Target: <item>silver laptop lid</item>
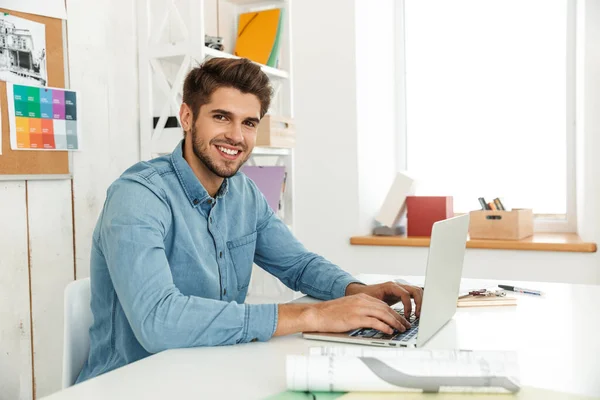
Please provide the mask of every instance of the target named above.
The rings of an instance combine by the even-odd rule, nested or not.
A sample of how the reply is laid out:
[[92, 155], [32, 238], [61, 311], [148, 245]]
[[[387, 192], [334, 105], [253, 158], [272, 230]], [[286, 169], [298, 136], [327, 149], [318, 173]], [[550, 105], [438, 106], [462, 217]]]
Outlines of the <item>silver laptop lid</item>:
[[432, 231], [427, 263], [422, 306], [417, 339], [417, 347], [421, 347], [452, 318], [456, 311], [464, 258], [469, 222], [469, 214], [456, 217], [434, 223]]

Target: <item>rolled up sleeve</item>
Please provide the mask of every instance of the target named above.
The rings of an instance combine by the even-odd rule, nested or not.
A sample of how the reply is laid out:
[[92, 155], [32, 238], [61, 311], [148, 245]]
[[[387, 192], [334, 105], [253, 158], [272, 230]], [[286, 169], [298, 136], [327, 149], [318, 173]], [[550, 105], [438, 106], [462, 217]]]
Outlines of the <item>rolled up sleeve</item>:
[[246, 304], [244, 331], [242, 335], [242, 342], [261, 341], [267, 341], [272, 337], [276, 330], [278, 317], [278, 308], [276, 304]]

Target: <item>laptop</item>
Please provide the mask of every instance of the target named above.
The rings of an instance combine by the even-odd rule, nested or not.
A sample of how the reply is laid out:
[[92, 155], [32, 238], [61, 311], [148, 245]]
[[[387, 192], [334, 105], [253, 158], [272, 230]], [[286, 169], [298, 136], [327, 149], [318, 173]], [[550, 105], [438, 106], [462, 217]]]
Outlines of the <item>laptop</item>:
[[[375, 329], [363, 328], [343, 333], [304, 333], [303, 337], [307, 339], [390, 347], [422, 347], [453, 317], [456, 311], [463, 265], [469, 222], [469, 214], [435, 222], [432, 231], [427, 263], [420, 319], [416, 319], [413, 313], [410, 319], [412, 327], [401, 333], [397, 331], [393, 334], [389, 335]], [[404, 316], [402, 302], [392, 307], [397, 312]]]

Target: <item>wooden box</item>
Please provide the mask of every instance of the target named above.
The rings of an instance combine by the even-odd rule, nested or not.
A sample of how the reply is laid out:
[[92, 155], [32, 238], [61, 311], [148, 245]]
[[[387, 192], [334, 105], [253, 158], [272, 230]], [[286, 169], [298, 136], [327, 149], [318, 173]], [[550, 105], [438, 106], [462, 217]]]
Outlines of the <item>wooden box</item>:
[[453, 198], [450, 196], [406, 196], [407, 218], [407, 236], [413, 236], [430, 237], [431, 235], [433, 224], [438, 221], [453, 217]]
[[265, 147], [291, 148], [295, 146], [295, 139], [296, 135], [294, 122], [291, 118], [269, 115], [265, 115], [262, 119], [258, 127], [256, 146]]
[[510, 211], [486, 210], [470, 211], [470, 217], [469, 234], [471, 239], [487, 239], [510, 240], [519, 240], [533, 235], [533, 213], [531, 209], [513, 209]]

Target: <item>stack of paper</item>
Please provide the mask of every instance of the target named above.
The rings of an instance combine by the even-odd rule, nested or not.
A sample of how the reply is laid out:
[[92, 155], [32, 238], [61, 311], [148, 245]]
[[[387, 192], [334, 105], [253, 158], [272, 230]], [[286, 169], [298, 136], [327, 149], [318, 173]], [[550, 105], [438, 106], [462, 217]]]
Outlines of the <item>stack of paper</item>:
[[283, 14], [283, 9], [277, 8], [263, 11], [244, 13], [239, 16], [237, 35], [234, 53], [237, 56], [247, 58], [261, 64], [267, 65], [273, 67], [277, 66], [279, 56], [280, 38], [282, 32]]
[[312, 348], [309, 356], [288, 355], [286, 360], [287, 372], [287, 388], [294, 391], [361, 392], [473, 392], [514, 393], [520, 390], [517, 356], [515, 352], [498, 352], [447, 350], [417, 350], [367, 349], [352, 347]]

